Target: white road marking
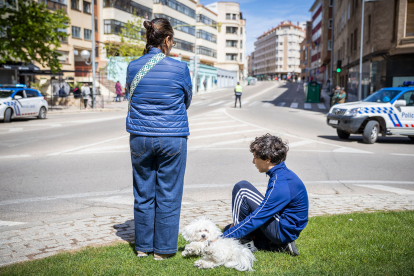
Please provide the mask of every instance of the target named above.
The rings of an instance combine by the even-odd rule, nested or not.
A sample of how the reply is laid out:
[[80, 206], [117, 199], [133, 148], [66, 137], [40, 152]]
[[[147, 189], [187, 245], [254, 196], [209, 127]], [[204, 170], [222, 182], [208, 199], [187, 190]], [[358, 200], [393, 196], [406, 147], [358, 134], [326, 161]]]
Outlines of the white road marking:
[[291, 102], [290, 108], [298, 108], [298, 103], [297, 102], [293, 102], [292, 104]]
[[357, 186], [379, 190], [390, 192], [402, 195], [410, 195], [414, 194], [414, 191], [398, 188], [381, 185], [354, 185]]
[[49, 154], [46, 156], [54, 156], [70, 152], [75, 151], [82, 149], [91, 147], [96, 145], [103, 144], [109, 142], [110, 142], [121, 139], [129, 137], [131, 135], [125, 135], [120, 137], [107, 140], [95, 143], [94, 143], [87, 145], [75, 148], [62, 151], [55, 153]]
[[[229, 114], [226, 109], [223, 109], [223, 112], [229, 117], [235, 120], [249, 125], [266, 131], [270, 131], [268, 132], [271, 133], [277, 134], [281, 136], [297, 138], [303, 140], [310, 141], [325, 145], [328, 145], [345, 149], [353, 150], [352, 148], [344, 147], [334, 144], [319, 141], [301, 137], [295, 135], [284, 133], [271, 129], [254, 124], [246, 122], [246, 121], [239, 119]], [[362, 152], [365, 153], [369, 153], [367, 152]]]
[[[190, 123], [192, 122], [190, 121], [200, 121], [208, 119], [208, 117], [203, 117], [201, 118], [193, 119], [189, 119]], [[219, 117], [214, 117], [214, 119], [221, 119], [225, 118], [228, 119], [228, 117], [224, 116], [217, 116]]]
[[319, 109], [321, 109], [325, 110], [326, 109], [325, 104], [321, 103], [318, 103], [317, 105]]
[[263, 107], [267, 107], [270, 106], [270, 103], [265, 103], [261, 106]]
[[405, 154], [395, 153], [391, 153], [391, 155], [402, 156], [414, 156], [414, 154]]
[[210, 106], [215, 106], [223, 103], [226, 101], [222, 100], [224, 101], [220, 101], [207, 105]]
[[197, 146], [191, 147], [188, 149], [195, 149], [208, 148], [221, 145], [226, 145], [238, 143], [241, 143], [249, 141], [249, 142], [253, 141], [256, 137], [251, 137], [249, 138], [244, 138], [235, 140], [220, 142], [212, 143], [212, 144]]
[[0, 159], [4, 159], [15, 158], [21, 158], [30, 157], [32, 156], [28, 154], [24, 154], [22, 155], [12, 155], [4, 156], [0, 156]]
[[122, 118], [126, 119], [126, 115], [122, 115], [124, 116], [118, 116], [102, 118], [92, 119], [86, 120], [82, 120], [70, 121], [70, 123], [80, 124], [93, 123], [107, 121], [111, 120], [122, 119]]
[[341, 147], [332, 151], [337, 153], [339, 152], [342, 153], [357, 153], [372, 154], [372, 152], [365, 151], [352, 148], [346, 147]]
[[235, 103], [234, 99], [233, 101], [228, 102], [224, 104], [225, 106], [234, 104]]
[[210, 122], [196, 123], [190, 123], [190, 132], [192, 131], [191, 127], [194, 126], [200, 125], [215, 124], [225, 123], [234, 122], [233, 120], [229, 120], [225, 121], [214, 121]]
[[241, 102], [244, 104], [245, 104], [251, 101], [247, 100], [246, 100]]
[[238, 124], [240, 125], [231, 125], [216, 127], [207, 128], [193, 129], [190, 130], [190, 133], [198, 131], [215, 130], [226, 128], [240, 127], [244, 127], [248, 125], [242, 124]]
[[310, 103], [304, 103], [304, 108], [307, 109], [312, 109], [312, 107]]
[[281, 102], [277, 105], [283, 107], [286, 103], [285, 102]]
[[22, 222], [8, 221], [4, 221], [0, 220], [0, 227], [8, 226], [12, 226], [26, 224], [26, 222]]
[[275, 85], [273, 86], [268, 88], [259, 93], [253, 95], [245, 99], [246, 100], [251, 100], [253, 98], [263, 94], [267, 92], [272, 89], [279, 87], [279, 85]]
[[9, 129], [9, 132], [18, 132], [23, 131], [23, 128], [13, 128]]
[[315, 142], [311, 141], [308, 141], [304, 140], [306, 141], [301, 141], [289, 143], [289, 148], [297, 147], [300, 146], [310, 144]]
[[251, 103], [247, 106], [253, 106], [259, 103], [259, 101], [255, 101]]
[[225, 136], [235, 134], [245, 133], [250, 132], [257, 132], [261, 130], [259, 129], [251, 129], [253, 130], [248, 130], [238, 131], [223, 133], [219, 133], [207, 135], [192, 137], [190, 135], [189, 139], [194, 140], [198, 139], [202, 139], [214, 137]]

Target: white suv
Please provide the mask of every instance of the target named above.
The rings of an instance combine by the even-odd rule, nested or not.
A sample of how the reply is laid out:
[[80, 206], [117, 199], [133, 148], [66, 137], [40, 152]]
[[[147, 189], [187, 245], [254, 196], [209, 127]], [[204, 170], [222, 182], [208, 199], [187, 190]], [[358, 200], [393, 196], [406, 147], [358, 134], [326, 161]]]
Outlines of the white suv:
[[414, 86], [414, 82], [404, 82], [405, 87], [384, 88], [372, 94], [361, 101], [334, 105], [330, 110], [327, 116], [327, 124], [332, 127], [337, 129], [338, 136], [342, 139], [348, 139], [351, 134], [362, 134], [364, 143], [374, 144], [379, 134], [383, 136], [390, 135], [405, 135], [414, 141]]
[[35, 116], [41, 119], [45, 119], [48, 110], [48, 106], [47, 102], [39, 91], [32, 89], [27, 88], [25, 85], [5, 86], [0, 86], [0, 120], [2, 119], [6, 122], [10, 122], [12, 118], [23, 117], [30, 117]]

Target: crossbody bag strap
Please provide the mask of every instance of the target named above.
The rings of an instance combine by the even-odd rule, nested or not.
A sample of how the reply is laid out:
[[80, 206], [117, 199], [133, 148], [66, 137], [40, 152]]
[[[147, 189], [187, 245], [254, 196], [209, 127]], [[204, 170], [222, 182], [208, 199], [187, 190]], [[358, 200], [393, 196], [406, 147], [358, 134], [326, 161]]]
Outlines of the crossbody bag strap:
[[162, 53], [158, 53], [151, 58], [138, 72], [135, 76], [131, 84], [130, 89], [129, 100], [128, 107], [128, 111], [130, 110], [131, 100], [134, 92], [139, 83], [144, 76], [160, 61], [164, 58], [166, 57], [166, 55]]

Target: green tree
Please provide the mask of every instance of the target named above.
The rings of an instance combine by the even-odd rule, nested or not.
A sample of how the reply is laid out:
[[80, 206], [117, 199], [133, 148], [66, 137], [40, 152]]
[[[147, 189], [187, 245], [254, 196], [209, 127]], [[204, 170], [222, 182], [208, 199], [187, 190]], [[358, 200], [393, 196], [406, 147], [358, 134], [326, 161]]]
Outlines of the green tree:
[[104, 43], [104, 48], [107, 53], [107, 57], [108, 61], [105, 69], [108, 75], [115, 77], [117, 74], [119, 67], [118, 63], [129, 63], [134, 60], [141, 56], [145, 47], [145, 43], [144, 38], [142, 34], [142, 27], [143, 18], [133, 15], [132, 20], [128, 20], [124, 27], [121, 30], [119, 34], [120, 42], [108, 41]]
[[11, 61], [30, 63], [37, 62], [43, 66], [49, 68], [54, 72], [58, 71], [61, 66], [58, 57], [61, 55], [56, 51], [61, 46], [60, 41], [69, 35], [64, 31], [70, 23], [70, 19], [63, 10], [49, 11], [45, 4], [39, 3], [35, 1], [19, 0], [5, 0], [6, 4], [0, 7], [0, 63], [4, 63]]

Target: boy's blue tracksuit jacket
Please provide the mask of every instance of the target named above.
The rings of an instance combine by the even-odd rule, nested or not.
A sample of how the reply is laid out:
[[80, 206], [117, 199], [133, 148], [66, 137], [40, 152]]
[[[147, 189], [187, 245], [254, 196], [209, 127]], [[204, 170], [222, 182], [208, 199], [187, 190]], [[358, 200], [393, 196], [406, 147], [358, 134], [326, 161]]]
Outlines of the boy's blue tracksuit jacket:
[[229, 238], [240, 238], [250, 233], [261, 226], [275, 215], [279, 218], [279, 227], [278, 232], [282, 243], [288, 243], [295, 240], [299, 237], [300, 232], [304, 229], [308, 222], [308, 211], [309, 207], [307, 191], [303, 183], [297, 175], [287, 168], [283, 161], [265, 173], [270, 177], [265, 196], [259, 207], [242, 221], [238, 224], [224, 232], [222, 236]]

